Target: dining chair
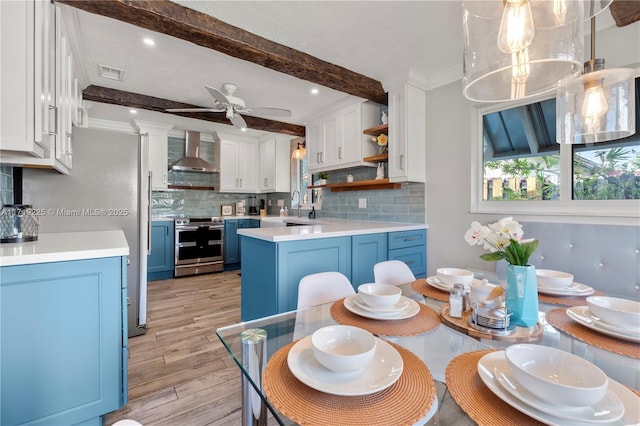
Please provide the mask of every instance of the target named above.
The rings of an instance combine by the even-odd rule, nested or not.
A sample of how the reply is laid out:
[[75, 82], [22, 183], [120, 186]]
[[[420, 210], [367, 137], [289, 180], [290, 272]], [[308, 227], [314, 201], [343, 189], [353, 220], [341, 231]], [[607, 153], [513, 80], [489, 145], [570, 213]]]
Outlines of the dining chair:
[[343, 274], [339, 272], [323, 272], [305, 276], [300, 280], [298, 289], [297, 310], [304, 308], [334, 301], [355, 294], [355, 290], [347, 277]]
[[399, 285], [415, 281], [416, 279], [413, 273], [407, 264], [399, 260], [389, 260], [374, 264], [374, 279], [375, 283], [382, 283], [394, 285]]

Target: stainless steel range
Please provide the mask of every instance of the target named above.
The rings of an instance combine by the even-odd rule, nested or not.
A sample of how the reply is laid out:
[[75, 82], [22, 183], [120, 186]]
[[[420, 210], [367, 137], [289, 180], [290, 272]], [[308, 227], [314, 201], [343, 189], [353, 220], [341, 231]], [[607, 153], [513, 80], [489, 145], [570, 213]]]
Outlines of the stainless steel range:
[[222, 217], [211, 217], [207, 218], [175, 218], [175, 277], [223, 271], [224, 267], [224, 222]]

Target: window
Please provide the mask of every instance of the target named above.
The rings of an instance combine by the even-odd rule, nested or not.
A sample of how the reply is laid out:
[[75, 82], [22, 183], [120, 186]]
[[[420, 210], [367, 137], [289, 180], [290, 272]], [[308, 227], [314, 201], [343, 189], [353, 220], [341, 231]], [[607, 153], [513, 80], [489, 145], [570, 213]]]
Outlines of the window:
[[[291, 195], [292, 193], [291, 208], [293, 209], [297, 208], [299, 200], [301, 201], [301, 208], [310, 210], [313, 205], [317, 211], [321, 209], [321, 189], [310, 189], [307, 187], [312, 186], [312, 181], [313, 175], [307, 171], [307, 156], [304, 156], [301, 160], [297, 160], [291, 157]], [[299, 190], [300, 198], [293, 196], [295, 190]]]
[[[527, 104], [510, 103], [506, 109], [504, 104], [477, 110], [472, 118], [477, 129], [472, 148], [472, 173], [473, 178], [472, 211], [480, 213], [559, 214], [572, 214], [602, 216], [640, 217], [640, 137], [638, 128], [636, 134], [628, 138], [596, 144], [574, 145], [561, 145], [556, 143], [555, 97]], [[636, 122], [640, 122], [640, 78], [636, 78]]]

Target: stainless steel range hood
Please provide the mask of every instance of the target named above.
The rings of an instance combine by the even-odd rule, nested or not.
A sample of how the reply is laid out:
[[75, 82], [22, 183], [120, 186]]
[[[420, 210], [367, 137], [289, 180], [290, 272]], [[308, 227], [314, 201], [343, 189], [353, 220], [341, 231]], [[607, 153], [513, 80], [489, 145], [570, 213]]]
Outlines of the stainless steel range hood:
[[219, 172], [219, 167], [217, 167], [200, 158], [200, 132], [192, 131], [186, 131], [186, 137], [185, 156], [174, 163], [171, 167], [172, 170], [208, 173]]

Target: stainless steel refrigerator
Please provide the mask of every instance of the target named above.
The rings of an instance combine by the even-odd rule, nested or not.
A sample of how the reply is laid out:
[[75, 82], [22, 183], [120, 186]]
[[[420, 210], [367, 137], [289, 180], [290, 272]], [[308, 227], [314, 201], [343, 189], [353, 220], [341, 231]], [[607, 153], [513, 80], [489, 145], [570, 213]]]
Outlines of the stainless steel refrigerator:
[[25, 168], [23, 172], [23, 203], [47, 211], [47, 215], [40, 218], [39, 233], [64, 232], [123, 229], [130, 249], [127, 271], [128, 299], [128, 333], [130, 337], [144, 333], [146, 321], [146, 294], [147, 290], [146, 271], [149, 210], [149, 189], [148, 168], [144, 161], [146, 150], [146, 138], [133, 134], [93, 129], [73, 128], [73, 167], [69, 175], [62, 175], [51, 171]]

